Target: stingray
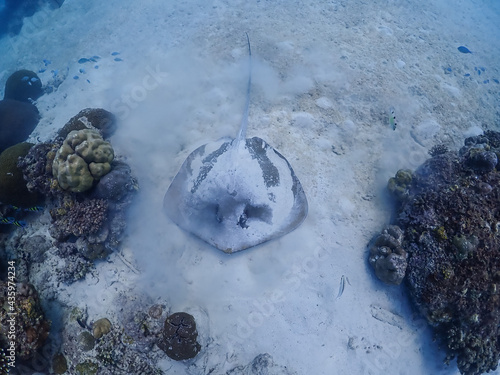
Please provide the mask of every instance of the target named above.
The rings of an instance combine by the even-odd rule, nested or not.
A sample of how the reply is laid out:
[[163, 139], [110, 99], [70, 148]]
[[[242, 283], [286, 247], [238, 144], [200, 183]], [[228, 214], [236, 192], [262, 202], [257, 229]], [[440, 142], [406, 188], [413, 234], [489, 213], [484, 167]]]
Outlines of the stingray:
[[308, 205], [306, 197], [300, 182], [286, 158], [262, 139], [257, 137], [246, 138], [250, 98], [251, 76], [251, 51], [249, 38], [247, 34], [249, 61], [249, 70], [245, 108], [237, 138], [224, 138], [206, 144], [193, 151], [186, 159], [166, 192], [164, 199], [164, 209], [168, 217], [181, 228], [228, 254], [246, 249], [282, 236], [296, 229], [303, 221], [307, 215]]

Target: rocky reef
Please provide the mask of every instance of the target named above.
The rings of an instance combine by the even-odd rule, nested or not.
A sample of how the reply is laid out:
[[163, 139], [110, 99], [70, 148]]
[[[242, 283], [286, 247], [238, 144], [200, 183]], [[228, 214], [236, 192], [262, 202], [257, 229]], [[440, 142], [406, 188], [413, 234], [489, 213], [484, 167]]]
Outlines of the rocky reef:
[[[434, 147], [430, 153], [432, 157], [426, 161], [414, 172], [401, 170], [389, 181], [388, 189], [392, 194], [396, 203], [396, 214], [393, 224], [374, 240], [370, 246], [370, 263], [383, 281], [395, 284], [401, 279], [381, 270], [397, 269], [392, 274], [403, 275], [413, 300], [444, 343], [448, 353], [446, 363], [456, 356], [459, 370], [464, 375], [474, 375], [481, 374], [497, 368], [500, 357], [500, 176], [498, 165], [500, 154], [500, 132], [486, 131], [483, 135], [467, 138], [463, 147], [457, 153], [442, 146]], [[408, 256], [407, 266], [402, 262], [386, 262], [381, 268], [378, 263], [394, 254], [401, 257], [405, 252]]]

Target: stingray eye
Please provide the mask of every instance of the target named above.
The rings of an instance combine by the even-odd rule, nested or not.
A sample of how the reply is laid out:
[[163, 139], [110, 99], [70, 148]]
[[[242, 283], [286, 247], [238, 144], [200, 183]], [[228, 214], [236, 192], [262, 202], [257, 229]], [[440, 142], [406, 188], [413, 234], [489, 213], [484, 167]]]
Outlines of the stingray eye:
[[246, 224], [248, 219], [248, 212], [247, 207], [249, 206], [246, 206], [243, 212], [240, 216], [238, 221], [238, 225], [243, 229], [248, 228], [248, 225]]
[[215, 206], [215, 213], [217, 222], [221, 223], [223, 220], [222, 214], [221, 214], [220, 210], [220, 206], [221, 205], [217, 204]]

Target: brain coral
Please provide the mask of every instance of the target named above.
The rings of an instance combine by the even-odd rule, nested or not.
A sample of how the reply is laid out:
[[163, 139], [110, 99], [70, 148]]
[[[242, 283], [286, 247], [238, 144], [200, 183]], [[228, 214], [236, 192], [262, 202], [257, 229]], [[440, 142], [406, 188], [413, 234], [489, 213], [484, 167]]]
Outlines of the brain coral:
[[53, 162], [52, 169], [53, 174], [62, 188], [74, 192], [82, 192], [91, 188], [95, 180], [99, 180], [103, 176], [111, 170], [111, 163], [114, 157], [114, 153], [113, 149], [109, 143], [103, 140], [99, 133], [93, 130], [86, 129], [84, 130], [74, 131], [70, 132], [57, 152]]

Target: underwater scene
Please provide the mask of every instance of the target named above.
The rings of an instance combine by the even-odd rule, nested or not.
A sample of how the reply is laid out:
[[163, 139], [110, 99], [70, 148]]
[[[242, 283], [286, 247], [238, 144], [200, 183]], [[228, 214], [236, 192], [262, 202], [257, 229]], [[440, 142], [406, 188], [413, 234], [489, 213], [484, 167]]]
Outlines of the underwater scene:
[[196, 0], [174, 1], [148, 0], [0, 0], [0, 375], [153, 375], [329, 375], [333, 374], [458, 375], [498, 374], [500, 351], [500, 2], [493, 0]]

